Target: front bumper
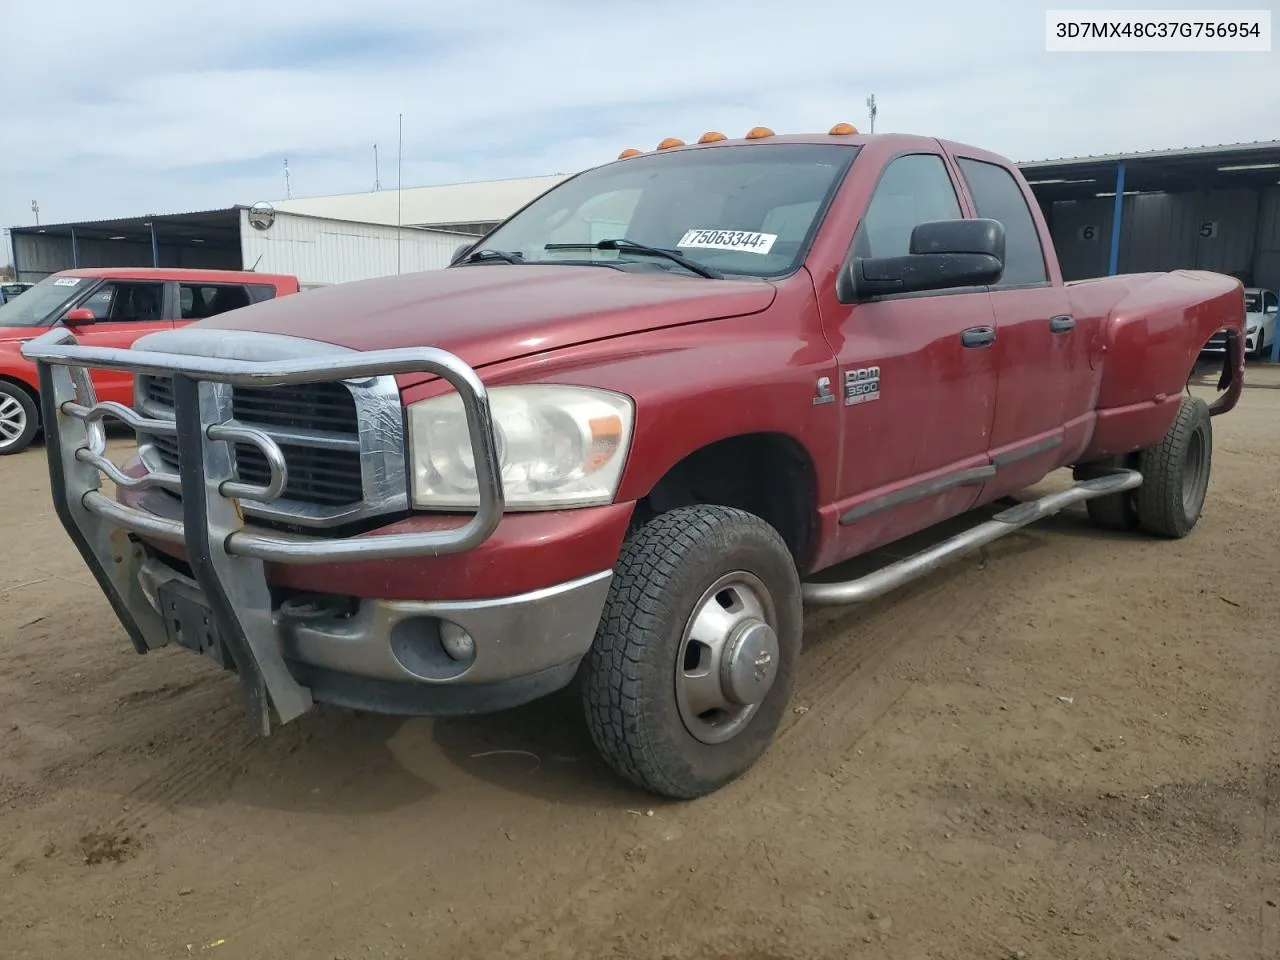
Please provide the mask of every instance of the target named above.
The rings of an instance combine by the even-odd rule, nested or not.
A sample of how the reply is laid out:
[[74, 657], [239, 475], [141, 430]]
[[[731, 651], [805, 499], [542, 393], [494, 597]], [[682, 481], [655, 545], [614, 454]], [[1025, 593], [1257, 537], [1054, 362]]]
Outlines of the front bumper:
[[[476, 600], [418, 601], [359, 598], [326, 594], [294, 594], [273, 607], [273, 620], [281, 654], [293, 678], [310, 689], [313, 699], [365, 710], [418, 715], [448, 715], [485, 712], [515, 706], [551, 692], [568, 682], [592, 643], [610, 585], [611, 571], [606, 571], [519, 595]], [[161, 553], [148, 550], [137, 575], [144, 595], [169, 628], [169, 640], [210, 657], [225, 667], [234, 668], [219, 637], [200, 620], [209, 603], [198, 583]], [[446, 629], [461, 630], [472, 644], [473, 656], [461, 660], [450, 654], [443, 643]]]
[[[476, 373], [453, 355], [429, 347], [371, 352], [310, 352], [302, 358], [262, 361], [80, 346], [68, 330], [58, 328], [24, 345], [23, 355], [37, 363], [53, 498], [59, 517], [140, 653], [174, 642], [209, 655], [240, 676], [254, 720], [263, 733], [308, 711], [316, 700], [402, 712], [468, 712], [518, 703], [567, 682], [594, 636], [611, 574], [605, 570], [539, 591], [476, 601], [360, 600], [282, 593], [267, 581], [267, 564], [299, 567], [444, 556], [470, 551], [492, 536], [503, 516], [503, 494], [487, 393]], [[466, 412], [480, 494], [480, 508], [459, 526], [340, 538], [273, 532], [246, 522], [243, 504], [271, 504], [287, 486], [288, 467], [282, 447], [270, 433], [237, 421], [230, 390], [385, 377], [407, 372], [440, 375], [459, 392]], [[174, 438], [178, 451], [178, 474], [128, 474], [106, 458], [105, 419], [118, 419], [140, 432]], [[95, 401], [89, 367], [172, 378], [173, 420], [154, 419], [120, 404]], [[166, 489], [180, 494], [181, 517], [152, 513], [101, 492], [103, 474], [127, 492]], [[270, 469], [266, 482], [244, 482], [237, 476], [233, 444], [252, 445]], [[470, 638], [471, 654], [458, 659], [446, 653], [440, 629], [447, 622]], [[146, 542], [169, 544], [182, 553], [186, 565], [175, 565]]]

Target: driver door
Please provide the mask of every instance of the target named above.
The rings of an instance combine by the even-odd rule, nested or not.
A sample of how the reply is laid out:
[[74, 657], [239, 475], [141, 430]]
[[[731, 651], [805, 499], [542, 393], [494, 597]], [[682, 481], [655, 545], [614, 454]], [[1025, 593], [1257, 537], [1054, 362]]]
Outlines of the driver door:
[[[94, 321], [63, 321], [82, 345], [128, 349], [139, 338], [148, 333], [173, 327], [172, 293], [164, 281], [118, 280], [111, 279], [94, 288], [89, 294], [70, 306], [74, 309], [88, 309], [94, 313]], [[131, 404], [133, 399], [133, 377], [130, 373], [93, 369], [91, 375], [98, 400]]]
[[[819, 290], [824, 327], [838, 359], [840, 379], [834, 392], [841, 406], [842, 434], [839, 473], [839, 555], [850, 556], [906, 536], [973, 507], [993, 473], [988, 452], [995, 410], [997, 322], [986, 286], [888, 295], [857, 303], [842, 303], [835, 289]], [[907, 256], [913, 229], [922, 222], [963, 218], [958, 192], [941, 153], [914, 153], [897, 156], [886, 164], [852, 240], [853, 254], [859, 257]]]

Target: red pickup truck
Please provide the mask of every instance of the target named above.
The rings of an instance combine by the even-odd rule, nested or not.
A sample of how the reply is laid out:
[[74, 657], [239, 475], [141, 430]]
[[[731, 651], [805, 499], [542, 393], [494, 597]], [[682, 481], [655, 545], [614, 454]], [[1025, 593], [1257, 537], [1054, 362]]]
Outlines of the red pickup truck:
[[[1166, 538], [1187, 535], [1202, 512], [1212, 461], [1211, 417], [1235, 406], [1243, 384], [1243, 288], [1234, 278], [1189, 270], [1064, 284], [1039, 208], [1016, 167], [985, 150], [913, 135], [861, 136], [842, 124], [826, 135], [778, 136], [763, 128], [735, 141], [713, 133], [688, 146], [674, 140], [573, 176], [533, 201], [438, 271], [351, 283], [266, 303], [142, 339], [129, 351], [78, 344], [71, 330], [56, 329], [22, 348], [39, 365], [53, 495], [62, 520], [140, 652], [178, 642], [237, 672], [263, 734], [321, 702], [397, 714], [437, 715], [496, 711], [578, 683], [589, 729], [602, 755], [624, 778], [667, 797], [696, 798], [742, 775], [767, 748], [786, 709], [801, 644], [803, 604], [845, 604], [873, 598], [964, 552], [1082, 500], [1098, 522]], [[1075, 468], [1071, 487], [1011, 507], [936, 546], [854, 580], [832, 580], [832, 565], [1024, 489], [1062, 466]], [[1211, 406], [1185, 391], [1202, 345], [1219, 332], [1227, 336], [1220, 395]], [[91, 366], [138, 376], [133, 407], [98, 400], [80, 371]], [[121, 468], [103, 455], [102, 419], [118, 418], [138, 431], [138, 455]], [[115, 497], [100, 492], [101, 474], [116, 481]]]
[[[126, 347], [145, 334], [178, 326], [264, 300], [298, 292], [299, 285], [296, 277], [236, 271], [118, 267], [68, 270], [51, 275], [8, 302], [0, 302], [0, 455], [16, 454], [28, 446], [40, 430], [35, 365], [21, 357], [20, 346], [50, 326], [61, 325], [74, 331], [82, 344], [106, 347]], [[118, 371], [95, 370], [92, 377], [99, 398], [128, 404], [132, 398], [133, 378]]]

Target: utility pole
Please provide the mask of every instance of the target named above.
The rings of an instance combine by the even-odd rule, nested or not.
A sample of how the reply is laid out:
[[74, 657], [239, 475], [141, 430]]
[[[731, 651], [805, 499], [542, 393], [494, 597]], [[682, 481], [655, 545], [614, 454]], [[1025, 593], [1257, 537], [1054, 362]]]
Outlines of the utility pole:
[[402, 223], [402, 197], [401, 193], [402, 177], [403, 131], [403, 113], [399, 113], [398, 119], [397, 183], [397, 223], [396, 246], [396, 274], [399, 275], [401, 271], [401, 245]]
[[286, 191], [286, 198], [291, 200], [291, 189], [289, 168], [287, 158], [285, 158], [283, 162]]
[[870, 122], [869, 133], [874, 134], [875, 128], [875, 122], [877, 111], [875, 95], [873, 94], [866, 98], [866, 105], [868, 109]]
[[378, 160], [378, 148], [376, 142], [373, 145], [373, 151], [375, 166], [375, 177], [374, 192], [380, 191], [379, 161]]
[[31, 209], [35, 217], [35, 223], [38, 227], [40, 223], [39, 216], [40, 208], [37, 200], [31, 200]]

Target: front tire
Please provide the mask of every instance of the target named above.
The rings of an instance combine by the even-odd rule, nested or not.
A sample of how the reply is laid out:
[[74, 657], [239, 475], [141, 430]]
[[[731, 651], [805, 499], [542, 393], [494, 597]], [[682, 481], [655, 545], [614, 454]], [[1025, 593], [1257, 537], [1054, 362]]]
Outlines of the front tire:
[[26, 390], [12, 383], [0, 381], [0, 456], [17, 454], [29, 446], [39, 429], [39, 409], [34, 399]]
[[700, 505], [676, 509], [645, 524], [629, 536], [618, 562], [596, 638], [582, 665], [583, 695], [588, 727], [597, 749], [615, 771], [634, 784], [666, 797], [690, 799], [712, 793], [746, 772], [765, 752], [777, 729], [790, 698], [801, 641], [803, 617], [799, 577], [790, 551], [777, 531], [760, 518], [741, 510], [718, 506]]
[[1141, 451], [1137, 468], [1143, 475], [1143, 484], [1137, 489], [1136, 506], [1139, 527], [1149, 534], [1170, 538], [1183, 538], [1194, 528], [1201, 514], [1208, 489], [1212, 463], [1212, 426], [1208, 405], [1200, 398], [1183, 396], [1175, 421], [1160, 443]]

